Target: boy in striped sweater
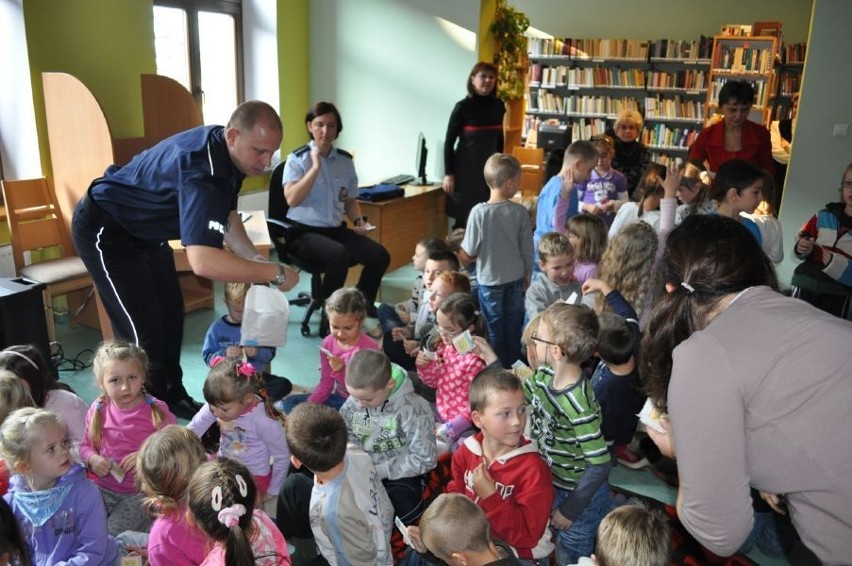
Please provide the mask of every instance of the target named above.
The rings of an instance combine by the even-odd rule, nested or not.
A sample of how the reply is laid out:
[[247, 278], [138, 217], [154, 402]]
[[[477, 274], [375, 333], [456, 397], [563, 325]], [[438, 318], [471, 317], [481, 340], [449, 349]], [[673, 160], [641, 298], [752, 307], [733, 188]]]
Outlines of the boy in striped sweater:
[[601, 520], [612, 507], [607, 479], [612, 462], [601, 428], [601, 412], [591, 384], [583, 374], [580, 365], [592, 355], [596, 348], [599, 329], [597, 315], [587, 307], [558, 302], [544, 310], [532, 335], [530, 362], [538, 371], [524, 383], [525, 397], [530, 405], [531, 437], [537, 441], [540, 453], [550, 467], [556, 494], [550, 524], [556, 532], [556, 556], [559, 564], [575, 564], [581, 556], [589, 556], [594, 548], [596, 530]]

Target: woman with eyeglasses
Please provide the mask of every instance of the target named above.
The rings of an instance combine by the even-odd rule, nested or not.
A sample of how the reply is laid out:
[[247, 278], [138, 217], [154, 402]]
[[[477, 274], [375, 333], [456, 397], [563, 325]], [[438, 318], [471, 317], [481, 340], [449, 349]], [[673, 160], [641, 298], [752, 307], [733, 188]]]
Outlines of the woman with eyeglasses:
[[755, 527], [765, 526], [775, 518], [754, 512], [750, 487], [760, 491], [762, 498], [775, 510], [788, 516], [802, 540], [787, 539], [790, 564], [816, 564], [803, 556], [809, 549], [823, 564], [848, 564], [852, 551], [852, 455], [846, 443], [852, 432], [852, 381], [850, 377], [852, 325], [778, 292], [775, 269], [743, 224], [719, 214], [690, 216], [669, 235], [661, 266], [666, 292], [655, 303], [642, 342], [640, 369], [647, 393], [667, 416], [659, 421], [665, 432], [647, 431], [664, 455], [676, 459], [680, 482], [676, 505], [679, 520], [696, 539], [719, 556], [728, 556], [754, 543]]
[[829, 203], [803, 226], [797, 237], [794, 253], [797, 258], [804, 261], [796, 268], [793, 278], [793, 286], [799, 291], [799, 297], [821, 309], [849, 319], [852, 299], [852, 224], [852, 162], [846, 168], [842, 177], [840, 189], [841, 202]]
[[721, 120], [705, 127], [700, 133], [689, 149], [688, 160], [701, 163], [706, 162], [710, 171], [715, 173], [722, 164], [733, 159], [743, 159], [773, 175], [775, 171], [769, 132], [764, 126], [748, 119], [749, 114], [755, 101], [755, 90], [749, 82], [729, 80], [720, 89], [718, 99], [718, 112], [723, 116]]

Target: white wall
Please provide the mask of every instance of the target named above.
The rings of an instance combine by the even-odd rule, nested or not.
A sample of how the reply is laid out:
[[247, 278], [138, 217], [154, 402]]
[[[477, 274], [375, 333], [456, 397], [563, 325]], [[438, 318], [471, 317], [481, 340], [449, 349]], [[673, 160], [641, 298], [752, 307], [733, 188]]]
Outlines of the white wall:
[[312, 101], [323, 100], [334, 102], [342, 113], [344, 128], [337, 145], [354, 153], [360, 182], [364, 185], [398, 173], [414, 174], [417, 133], [421, 131], [425, 134], [429, 151], [427, 175], [431, 182], [443, 177], [443, 142], [449, 115], [455, 103], [466, 95], [465, 85], [468, 73], [476, 61], [475, 38], [479, 17], [479, 1], [437, 0], [312, 0], [310, 7], [310, 80]]
[[718, 33], [723, 24], [751, 24], [757, 21], [782, 21], [785, 43], [795, 43], [807, 40], [811, 2], [807, 0], [716, 0], [704, 2], [693, 0], [645, 0], [630, 2], [623, 0], [524, 0], [512, 0], [512, 4], [529, 16], [532, 26], [557, 37], [593, 38], [672, 39], [696, 39], [701, 35], [711, 36]]
[[833, 125], [837, 123], [852, 124], [852, 73], [848, 68], [849, 55], [852, 51], [852, 4], [847, 0], [814, 0], [812, 27], [807, 54], [796, 130], [781, 208], [781, 219], [785, 245], [785, 259], [779, 270], [779, 277], [784, 284], [788, 282], [797, 263], [790, 253], [795, 235], [805, 221], [828, 202], [839, 202], [838, 189], [844, 169], [852, 160], [852, 137], [833, 137]]
[[3, 164], [5, 177], [9, 179], [22, 179], [42, 176], [37, 134], [36, 130], [28, 55], [25, 32], [22, 0], [1, 0], [0, 6], [0, 76], [4, 84], [0, 89], [0, 154]]

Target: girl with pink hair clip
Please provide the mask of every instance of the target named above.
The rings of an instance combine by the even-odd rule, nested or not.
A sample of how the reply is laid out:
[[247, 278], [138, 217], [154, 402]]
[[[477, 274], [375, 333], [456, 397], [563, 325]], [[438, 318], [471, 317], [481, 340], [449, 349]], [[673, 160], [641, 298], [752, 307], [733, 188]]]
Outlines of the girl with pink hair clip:
[[220, 359], [211, 361], [213, 366], [203, 386], [203, 393], [206, 403], [186, 427], [200, 437], [216, 422], [221, 433], [218, 456], [237, 460], [248, 468], [257, 486], [258, 499], [270, 515], [274, 515], [278, 492], [287, 474], [290, 461], [290, 452], [284, 434], [283, 425], [286, 417], [275, 409], [263, 386], [261, 376], [250, 363], [239, 360]]

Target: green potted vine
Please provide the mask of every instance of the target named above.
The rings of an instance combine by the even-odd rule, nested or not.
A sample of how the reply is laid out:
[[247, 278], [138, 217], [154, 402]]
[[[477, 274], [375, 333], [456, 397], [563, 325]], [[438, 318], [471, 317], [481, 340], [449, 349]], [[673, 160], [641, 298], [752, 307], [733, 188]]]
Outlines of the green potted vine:
[[527, 16], [510, 5], [507, 0], [497, 0], [495, 18], [491, 26], [490, 31], [495, 42], [495, 50], [494, 61], [498, 68], [498, 96], [505, 102], [521, 100], [524, 94], [524, 83], [527, 42], [524, 34], [529, 27], [530, 23]]

